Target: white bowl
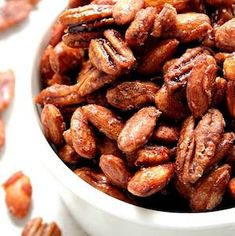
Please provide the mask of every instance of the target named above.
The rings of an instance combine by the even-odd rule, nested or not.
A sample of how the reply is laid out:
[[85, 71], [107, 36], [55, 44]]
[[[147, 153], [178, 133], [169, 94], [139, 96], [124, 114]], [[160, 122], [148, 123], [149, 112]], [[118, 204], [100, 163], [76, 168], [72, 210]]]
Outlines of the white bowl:
[[[32, 102], [32, 111], [34, 114], [34, 126], [37, 127], [34, 135], [39, 137], [40, 142], [38, 145], [41, 158], [43, 162], [50, 172], [56, 177], [58, 184], [61, 196], [76, 221], [82, 226], [85, 231], [94, 236], [148, 236], [168, 236], [172, 235], [177, 236], [188, 236], [189, 232], [191, 236], [206, 236], [210, 235], [217, 236], [221, 235], [226, 236], [232, 236], [235, 232], [235, 208], [220, 211], [205, 213], [171, 213], [145, 209], [120, 201], [101, 192], [92, 187], [74, 174], [57, 156], [46, 140], [40, 127], [39, 115], [35, 104]], [[33, 54], [33, 65], [31, 75], [31, 81], [32, 97], [34, 98], [40, 90], [39, 65], [39, 60], [43, 50], [46, 46], [48, 42], [50, 26], [55, 19], [48, 19], [48, 23], [38, 42], [40, 42], [37, 49]]]

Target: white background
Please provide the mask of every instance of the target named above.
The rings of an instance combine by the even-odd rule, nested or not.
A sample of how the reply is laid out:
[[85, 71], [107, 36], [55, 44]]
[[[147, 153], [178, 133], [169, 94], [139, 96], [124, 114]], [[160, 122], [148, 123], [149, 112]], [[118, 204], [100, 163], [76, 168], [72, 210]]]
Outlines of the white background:
[[[46, 221], [56, 221], [62, 230], [64, 236], [86, 236], [72, 218], [60, 198], [54, 185], [53, 179], [45, 169], [40, 161], [40, 150], [30, 122], [33, 115], [30, 107], [30, 79], [31, 81], [30, 72], [32, 65], [33, 54], [38, 45], [40, 36], [45, 29], [49, 19], [54, 19], [59, 13], [64, 6], [66, 6], [67, 0], [42, 0], [30, 15], [29, 19], [22, 24], [4, 33], [0, 33], [0, 71], [10, 68], [14, 70], [16, 78], [16, 84], [14, 101], [3, 116], [6, 126], [6, 144], [4, 149], [0, 153], [0, 183], [3, 183], [10, 175], [19, 170], [21, 170], [30, 177], [33, 188], [33, 204], [30, 213], [26, 219], [18, 221], [8, 213], [4, 200], [4, 192], [0, 186], [0, 235], [13, 236], [20, 235], [23, 227], [30, 218], [41, 216]], [[0, 0], [0, 5], [5, 1]]]

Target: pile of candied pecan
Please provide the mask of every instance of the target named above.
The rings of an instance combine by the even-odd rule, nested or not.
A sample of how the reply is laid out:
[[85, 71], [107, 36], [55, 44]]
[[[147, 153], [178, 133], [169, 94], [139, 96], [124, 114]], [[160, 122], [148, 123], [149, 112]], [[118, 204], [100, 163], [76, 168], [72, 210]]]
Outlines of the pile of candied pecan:
[[61, 14], [53, 27], [50, 41], [41, 58], [40, 70], [43, 89], [36, 98], [36, 103], [42, 106], [41, 120], [46, 138], [53, 146], [61, 159], [81, 178], [99, 190], [124, 201], [149, 208], [171, 211], [192, 211], [196, 212], [232, 207], [235, 203], [235, 135], [234, 131], [235, 107], [235, 36], [234, 0], [228, 0], [182, 0], [178, 1], [168, 0], [101, 0], [85, 1], [71, 0], [68, 8]]

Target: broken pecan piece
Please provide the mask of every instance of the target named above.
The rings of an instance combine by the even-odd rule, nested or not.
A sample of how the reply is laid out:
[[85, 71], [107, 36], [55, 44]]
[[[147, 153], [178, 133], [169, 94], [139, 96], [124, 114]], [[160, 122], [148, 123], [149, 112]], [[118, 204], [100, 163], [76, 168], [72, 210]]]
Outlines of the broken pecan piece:
[[231, 168], [229, 165], [226, 164], [212, 171], [206, 176], [197, 183], [191, 195], [190, 201], [190, 205], [191, 209], [195, 212], [199, 212], [211, 210], [218, 206], [222, 200], [224, 194], [228, 184], [229, 183]]
[[128, 82], [124, 82], [111, 89], [108, 90], [106, 96], [108, 103], [115, 107], [125, 111], [134, 109], [139, 108], [144, 105], [146, 105], [152, 102], [154, 102], [154, 98], [156, 93], [159, 89], [159, 87], [153, 83], [151, 82], [132, 81]]
[[106, 39], [92, 39], [89, 48], [89, 57], [91, 62], [97, 69], [102, 71], [108, 74], [116, 76], [129, 70], [132, 69], [135, 64], [135, 58], [132, 52], [123, 39], [121, 35], [118, 31], [114, 30], [107, 30], [103, 33]]

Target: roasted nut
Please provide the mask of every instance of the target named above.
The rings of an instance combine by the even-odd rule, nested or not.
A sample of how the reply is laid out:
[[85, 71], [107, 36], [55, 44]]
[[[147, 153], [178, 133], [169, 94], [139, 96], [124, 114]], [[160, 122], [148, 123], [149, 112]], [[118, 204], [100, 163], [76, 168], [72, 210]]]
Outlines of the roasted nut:
[[217, 77], [215, 81], [215, 91], [212, 98], [212, 107], [215, 107], [219, 105], [224, 101], [226, 96], [227, 82], [224, 78], [218, 77]]
[[149, 33], [153, 25], [155, 18], [156, 12], [156, 8], [150, 7], [148, 7], [148, 8], [140, 10], [136, 15], [134, 20], [129, 27], [126, 32], [125, 37], [127, 44], [132, 47], [142, 46], [149, 35]]
[[93, 92], [93, 93], [86, 96], [86, 100], [87, 104], [94, 104], [99, 105], [105, 107], [109, 107], [108, 100], [107, 102], [105, 91], [99, 91], [97, 92]]
[[[69, 129], [65, 131], [64, 130], [63, 135], [64, 139], [66, 143], [67, 144], [72, 147], [73, 145], [72, 141], [72, 137], [71, 130]], [[76, 110], [73, 112], [74, 113]]]
[[31, 205], [32, 192], [32, 188], [29, 177], [25, 176], [22, 171], [19, 171], [14, 174], [3, 184], [3, 188], [4, 188], [6, 194], [5, 199], [7, 206], [11, 214], [20, 219], [25, 217], [28, 213]]
[[158, 111], [155, 107], [145, 107], [140, 110], [136, 113], [127, 121], [118, 138], [118, 145], [119, 149], [126, 153], [131, 153], [137, 150], [146, 144], [151, 136], [154, 128], [159, 117], [161, 113], [162, 112]]
[[71, 127], [70, 127], [73, 146], [73, 147], [78, 154], [83, 157], [86, 158], [90, 159], [95, 157], [96, 151], [96, 143], [94, 134], [91, 128], [90, 128], [87, 120], [82, 109], [83, 108], [78, 108], [74, 113], [71, 119]]
[[14, 72], [11, 70], [8, 70], [0, 72], [0, 112], [2, 112], [6, 109], [7, 109], [11, 102], [13, 98], [14, 94], [15, 83], [15, 79]]
[[211, 56], [207, 55], [202, 55], [196, 60], [194, 65], [190, 73], [188, 80], [186, 92], [189, 109], [190, 109], [192, 113], [195, 117], [199, 117], [205, 113], [209, 108], [211, 104], [212, 100], [212, 96], [214, 92], [214, 88], [216, 76], [217, 68], [215, 59]]
[[29, 15], [30, 12], [32, 8], [31, 4], [26, 1], [22, 0], [20, 1], [6, 1], [6, 2], [0, 9], [0, 32], [4, 31], [20, 23], [26, 19]]
[[67, 27], [59, 22], [56, 22], [53, 26], [51, 31], [51, 35], [50, 39], [49, 44], [54, 47], [61, 41], [63, 35], [66, 28]]
[[230, 40], [233, 39], [235, 36], [235, 18], [233, 18], [225, 23], [216, 30], [215, 36], [216, 46], [220, 49], [230, 52], [233, 52], [235, 49], [235, 44], [234, 40]]
[[123, 154], [122, 153], [118, 148], [117, 143], [115, 140], [112, 140], [108, 138], [105, 135], [103, 138], [98, 140], [98, 142], [97, 147], [101, 155], [110, 155], [110, 154], [115, 156], [122, 157]]
[[122, 38], [120, 33], [115, 30], [107, 30], [103, 33], [106, 39], [92, 39], [89, 48], [89, 57], [91, 62], [97, 69], [102, 71], [108, 74], [116, 76], [121, 74], [133, 68], [135, 62], [135, 58], [132, 52], [125, 42]]
[[170, 40], [165, 40], [155, 45], [144, 55], [139, 64], [138, 71], [139, 73], [144, 74], [155, 74], [161, 72], [163, 64], [172, 57], [176, 50], [179, 43], [177, 40], [173, 39], [168, 39]]
[[235, 65], [235, 56], [231, 56], [231, 57], [226, 58], [223, 65], [223, 69], [225, 78], [229, 80], [233, 80], [234, 82], [235, 78], [235, 69], [234, 71]]
[[55, 73], [52, 77], [51, 79], [47, 80], [47, 86], [51, 86], [57, 84], [71, 85], [71, 79], [68, 77], [64, 75], [58, 74], [60, 73]]
[[177, 142], [179, 138], [179, 134], [180, 130], [178, 126], [174, 126], [165, 124], [160, 124], [154, 131], [152, 137], [152, 138], [154, 141], [158, 141], [164, 143], [175, 143]]
[[118, 140], [117, 139], [123, 127], [123, 124], [121, 120], [112, 112], [108, 109], [98, 105], [93, 104], [85, 106], [81, 109], [83, 109], [84, 113], [88, 120], [90, 122], [96, 127], [97, 127], [99, 131], [103, 133], [109, 138], [114, 140]]
[[121, 159], [120, 158], [113, 155], [102, 155], [100, 158], [99, 166], [112, 184], [125, 189], [127, 188], [127, 184], [132, 175], [126, 166], [125, 162]]
[[190, 206], [193, 211], [198, 212], [211, 210], [218, 206], [222, 200], [225, 191], [229, 181], [231, 168], [229, 165], [224, 165], [210, 172], [208, 176], [206, 176], [197, 183], [191, 195], [190, 202]]
[[192, 184], [188, 183], [183, 183], [176, 175], [175, 179], [175, 183], [174, 184], [176, 185], [174, 185], [176, 189], [180, 195], [181, 196], [186, 199], [189, 199], [194, 189], [194, 186]]
[[129, 23], [134, 19], [136, 14], [144, 5], [144, 0], [118, 0], [113, 9], [113, 17], [115, 21], [118, 25], [123, 25]]
[[147, 146], [137, 152], [137, 158], [135, 162], [135, 165], [138, 166], [146, 166], [144, 167], [155, 166], [170, 161], [170, 153], [169, 149], [163, 146]]
[[231, 116], [234, 118], [235, 118], [235, 103], [234, 105], [235, 99], [235, 81], [229, 81], [227, 84], [226, 99], [227, 103], [227, 107]]
[[111, 89], [108, 90], [106, 95], [108, 103], [115, 107], [125, 111], [139, 108], [152, 102], [154, 102], [154, 99], [155, 95], [159, 89], [159, 87], [153, 83], [149, 82], [133, 81], [129, 81], [131, 82], [124, 82]]
[[165, 164], [163, 165], [159, 165], [155, 167], [144, 168], [137, 172], [129, 182], [128, 185], [128, 191], [137, 196], [142, 197], [146, 197], [152, 195], [156, 193], [165, 187], [169, 182], [173, 176], [174, 174], [174, 165], [172, 164]]
[[61, 236], [61, 231], [57, 224], [55, 222], [49, 223], [43, 223], [43, 219], [40, 217], [30, 220], [27, 224], [26, 224], [22, 232], [21, 236]]
[[67, 144], [65, 145], [59, 150], [58, 155], [62, 161], [68, 164], [76, 164], [80, 162], [82, 158], [82, 157], [78, 155], [74, 149], [74, 148]]
[[83, 56], [84, 56], [84, 50], [80, 49], [82, 48], [77, 49], [75, 48], [71, 48], [67, 46], [62, 42], [59, 42], [53, 49], [51, 53], [49, 58], [51, 67], [54, 72], [62, 74], [70, 71], [75, 68], [79, 67], [81, 65]]
[[65, 124], [63, 120], [63, 118], [58, 108], [51, 104], [46, 104], [43, 109], [41, 113], [41, 120], [43, 128], [44, 133], [47, 139], [53, 143], [57, 145], [59, 145], [63, 143], [63, 133], [65, 130]]
[[228, 188], [229, 192], [232, 199], [235, 200], [235, 178], [233, 178], [229, 181]]

